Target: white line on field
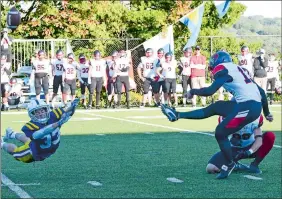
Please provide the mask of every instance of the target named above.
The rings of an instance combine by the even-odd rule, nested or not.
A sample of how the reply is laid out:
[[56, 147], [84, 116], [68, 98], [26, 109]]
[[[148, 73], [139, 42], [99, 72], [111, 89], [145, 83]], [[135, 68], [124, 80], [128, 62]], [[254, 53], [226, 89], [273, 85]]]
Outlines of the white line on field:
[[143, 134], [149, 134], [150, 135], [155, 133], [150, 132], [146, 132]]
[[94, 135], [101, 136], [105, 136], [105, 134], [96, 134]]
[[156, 119], [167, 118], [164, 116], [130, 116], [125, 118], [131, 119], [129, 118], [134, 119]]
[[20, 198], [33, 198], [30, 195], [17, 185], [13, 182], [7, 177], [2, 173], [1, 174], [1, 180], [3, 184], [8, 186], [10, 190], [11, 190], [17, 194]]
[[[156, 107], [147, 107], [145, 108], [140, 108], [122, 109], [107, 109], [91, 110], [77, 109], [76, 112], [80, 113], [84, 113], [109, 112], [128, 112], [141, 111], [139, 112], [153, 111], [160, 110], [160, 108]], [[14, 112], [1, 112], [1, 115], [14, 115], [23, 114], [27, 114], [27, 111], [16, 111]], [[203, 107], [195, 107], [197, 108], [189, 107], [177, 107], [177, 110], [190, 110], [202, 108]], [[269, 105], [269, 107], [281, 107], [281, 105]], [[281, 113], [281, 111], [280, 111], [272, 111], [270, 112]]]
[[[67, 122], [77, 122], [86, 121], [101, 120], [101, 118], [72, 118]], [[23, 123], [28, 122], [26, 120], [24, 121], [20, 120], [18, 121], [11, 121], [14, 123]]]
[[86, 183], [88, 183], [96, 187], [97, 186], [102, 186], [102, 183], [95, 181], [89, 181]]
[[21, 186], [38, 186], [42, 184], [38, 183], [34, 183], [22, 184], [15, 184], [11, 183], [13, 184], [3, 184], [0, 186], [8, 186], [12, 185]]
[[[190, 133], [201, 134], [210, 136], [214, 136], [214, 134], [201, 132], [197, 131], [190, 130], [184, 129], [173, 127], [156, 124], [153, 124], [144, 122], [136, 121], [120, 118], [113, 117], [109, 116], [104, 116], [104, 115], [88, 113], [83, 113], [85, 114], [94, 116], [104, 118], [112, 119], [122, 121], [133, 123], [145, 125], [150, 126], [163, 128], [167, 129], [180, 131], [180, 133]], [[276, 145], [273, 146], [277, 148], [282, 148], [282, 146]]]

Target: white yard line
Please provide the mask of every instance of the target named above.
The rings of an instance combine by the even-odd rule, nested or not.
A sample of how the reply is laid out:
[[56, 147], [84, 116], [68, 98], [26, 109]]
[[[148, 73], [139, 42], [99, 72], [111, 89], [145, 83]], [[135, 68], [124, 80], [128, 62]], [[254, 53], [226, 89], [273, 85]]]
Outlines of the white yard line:
[[101, 183], [97, 181], [88, 181], [87, 183], [91, 184], [93, 186], [97, 187], [98, 186], [102, 186], [102, 183]]
[[33, 198], [30, 195], [17, 185], [13, 182], [7, 177], [2, 173], [1, 174], [1, 180], [3, 184], [8, 186], [10, 190], [14, 192], [21, 198]]
[[13, 184], [3, 184], [0, 186], [8, 186], [12, 185], [17, 186], [38, 186], [42, 184], [38, 183], [34, 183], [20, 184], [15, 184], [11, 183]]
[[[76, 112], [81, 113], [96, 113], [96, 112], [100, 113], [107, 112], [131, 112], [138, 111], [142, 112], [153, 111], [160, 110], [160, 108], [156, 107], [147, 107], [145, 108], [140, 108], [122, 109], [105, 109], [93, 110], [77, 109]], [[1, 110], [1, 114], [4, 115], [14, 115], [23, 114], [27, 114], [27, 111], [20, 111], [6, 112], [2, 112]], [[198, 107], [194, 108], [190, 107], [178, 107], [175, 109], [180, 110], [194, 110], [202, 108], [203, 107]], [[269, 105], [270, 109], [272, 107], [281, 107], [282, 105]], [[276, 113], [281, 113], [281, 111], [270, 111]]]
[[[150, 126], [163, 128], [173, 130], [180, 131], [180, 133], [190, 133], [201, 134], [210, 136], [214, 136], [214, 134], [201, 132], [197, 131], [190, 130], [184, 129], [173, 127], [167, 126], [156, 124], [148, 123], [144, 122], [136, 121], [120, 118], [113, 117], [109, 116], [104, 116], [104, 115], [88, 113], [83, 113], [85, 114], [94, 116], [104, 118], [117, 120], [122, 121], [133, 123], [145, 125]], [[282, 146], [276, 145], [273, 146], [277, 148], [282, 148]]]

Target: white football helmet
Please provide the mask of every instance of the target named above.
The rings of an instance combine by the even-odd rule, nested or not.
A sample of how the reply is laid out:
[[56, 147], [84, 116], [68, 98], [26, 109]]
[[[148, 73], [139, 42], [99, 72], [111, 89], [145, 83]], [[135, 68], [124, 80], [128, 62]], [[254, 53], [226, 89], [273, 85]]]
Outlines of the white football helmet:
[[41, 123], [45, 123], [49, 120], [50, 116], [50, 106], [48, 105], [42, 100], [32, 99], [34, 100], [31, 100], [27, 107], [29, 116], [30, 117], [32, 121]]

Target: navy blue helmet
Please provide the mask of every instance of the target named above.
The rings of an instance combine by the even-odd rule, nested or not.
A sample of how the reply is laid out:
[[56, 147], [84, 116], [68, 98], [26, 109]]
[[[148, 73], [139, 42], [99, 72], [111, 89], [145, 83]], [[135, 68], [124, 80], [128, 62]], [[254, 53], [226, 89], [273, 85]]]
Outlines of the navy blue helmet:
[[216, 66], [222, 63], [225, 63], [232, 62], [232, 59], [229, 53], [223, 51], [219, 51], [217, 52], [210, 58], [209, 63], [209, 70], [213, 70]]

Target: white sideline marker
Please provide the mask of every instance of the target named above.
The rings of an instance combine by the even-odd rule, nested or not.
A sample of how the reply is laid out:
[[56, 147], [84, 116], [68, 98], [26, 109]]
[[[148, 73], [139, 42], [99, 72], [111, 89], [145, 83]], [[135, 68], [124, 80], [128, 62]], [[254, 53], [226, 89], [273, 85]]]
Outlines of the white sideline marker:
[[21, 198], [33, 198], [30, 195], [17, 185], [13, 182], [7, 177], [2, 173], [1, 174], [1, 180], [4, 185], [7, 185], [10, 190], [14, 192]]
[[96, 187], [98, 186], [102, 186], [102, 183], [95, 181], [89, 181], [86, 183], [88, 183]]
[[169, 177], [171, 178], [167, 178], [167, 180], [173, 183], [181, 183], [185, 182], [181, 180], [174, 177]]
[[244, 175], [243, 177], [253, 180], [264, 180], [262, 178], [250, 175]]
[[94, 135], [101, 136], [105, 136], [105, 134], [96, 134]]

